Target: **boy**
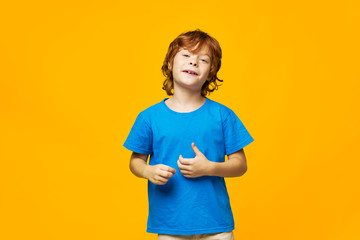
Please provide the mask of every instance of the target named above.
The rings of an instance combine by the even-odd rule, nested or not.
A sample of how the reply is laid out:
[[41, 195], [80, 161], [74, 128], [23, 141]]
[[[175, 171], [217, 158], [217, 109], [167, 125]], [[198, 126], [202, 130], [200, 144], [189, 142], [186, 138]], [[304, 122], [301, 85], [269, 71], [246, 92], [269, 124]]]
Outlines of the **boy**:
[[[218, 41], [199, 29], [180, 34], [170, 45], [162, 67], [162, 71], [166, 78], [162, 87], [171, 98], [165, 98], [160, 102], [140, 112], [124, 144], [127, 149], [133, 151], [130, 161], [130, 169], [134, 175], [148, 179], [148, 189], [149, 211], [147, 226], [147, 233], [158, 233], [158, 240], [175, 239], [217, 239], [228, 240], [233, 239], [234, 222], [224, 177], [235, 177], [243, 175], [247, 169], [246, 160], [243, 148], [254, 140], [235, 113], [229, 108], [206, 97], [208, 93], [212, 92], [218, 88], [217, 81], [224, 81], [217, 78], [217, 73], [220, 69], [222, 53]], [[148, 154], [151, 157], [147, 166]], [[224, 161], [227, 154], [228, 160]]]

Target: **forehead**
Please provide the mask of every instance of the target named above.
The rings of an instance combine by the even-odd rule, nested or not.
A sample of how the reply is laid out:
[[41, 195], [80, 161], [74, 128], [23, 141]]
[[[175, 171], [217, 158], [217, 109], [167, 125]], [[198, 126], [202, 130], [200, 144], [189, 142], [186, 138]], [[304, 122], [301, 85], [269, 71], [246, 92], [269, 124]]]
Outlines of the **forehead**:
[[199, 55], [208, 55], [210, 57], [211, 53], [210, 55], [209, 47], [207, 46], [203, 46], [199, 49], [195, 48], [198, 46], [196, 44], [196, 46], [190, 49], [191, 48], [181, 47], [179, 50], [179, 52], [184, 51], [182, 50], [187, 51], [188, 51], [192, 53], [195, 53]]

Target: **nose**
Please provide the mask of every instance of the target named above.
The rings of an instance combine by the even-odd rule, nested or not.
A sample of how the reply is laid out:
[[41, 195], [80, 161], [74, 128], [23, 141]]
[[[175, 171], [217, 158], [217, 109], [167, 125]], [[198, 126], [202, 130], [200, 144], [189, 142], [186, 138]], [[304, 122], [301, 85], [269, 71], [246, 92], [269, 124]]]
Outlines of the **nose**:
[[197, 62], [196, 64], [195, 61], [190, 61], [190, 65], [197, 66]]
[[190, 65], [197, 66], [198, 64], [197, 63], [197, 59], [195, 58], [191, 59], [190, 60]]

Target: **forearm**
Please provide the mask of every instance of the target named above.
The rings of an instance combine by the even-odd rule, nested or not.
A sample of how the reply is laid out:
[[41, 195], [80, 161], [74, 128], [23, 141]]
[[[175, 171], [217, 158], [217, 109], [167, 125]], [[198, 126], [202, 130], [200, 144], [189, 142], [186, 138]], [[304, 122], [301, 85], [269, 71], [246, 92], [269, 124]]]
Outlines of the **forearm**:
[[144, 176], [146, 176], [145, 172], [149, 166], [143, 159], [137, 157], [133, 157], [130, 162], [130, 169], [133, 174], [138, 177], [143, 178], [147, 178]]
[[243, 175], [247, 170], [247, 166], [237, 159], [235, 157], [224, 162], [211, 162], [209, 169], [209, 176], [228, 177], [238, 177]]

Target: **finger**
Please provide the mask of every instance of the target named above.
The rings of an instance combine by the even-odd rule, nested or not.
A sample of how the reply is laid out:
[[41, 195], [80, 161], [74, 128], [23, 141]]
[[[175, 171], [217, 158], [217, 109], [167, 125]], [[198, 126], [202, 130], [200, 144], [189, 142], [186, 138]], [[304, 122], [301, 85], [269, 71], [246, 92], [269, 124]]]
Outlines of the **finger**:
[[151, 182], [157, 185], [162, 185], [166, 184], [166, 183], [168, 180], [164, 178], [163, 178], [160, 176], [156, 176], [153, 178], [149, 179]]
[[183, 176], [187, 178], [192, 178], [195, 176], [191, 175], [193, 174], [189, 172], [185, 172], [181, 174], [183, 175]]
[[159, 182], [166, 184], [165, 183], [169, 180], [166, 178], [161, 176], [157, 176], [156, 180]]
[[169, 167], [168, 171], [172, 173], [174, 175], [176, 173], [176, 169]]
[[182, 165], [190, 165], [191, 163], [191, 159], [181, 157], [183, 156], [181, 154], [179, 157], [179, 161], [180, 161]]
[[155, 184], [158, 185], [165, 185], [167, 183], [163, 181], [156, 181]]
[[172, 175], [172, 173], [165, 170], [163, 170], [160, 168], [159, 167], [156, 171], [156, 177], [159, 176], [164, 177], [162, 178], [167, 178], [167, 179], [171, 177]]
[[190, 171], [186, 170], [181, 170], [181, 172], [184, 176], [187, 175], [191, 175], [192, 173]]
[[191, 166], [187, 165], [183, 165], [179, 159], [178, 164], [178, 166], [180, 170], [190, 170], [191, 168]]
[[186, 166], [179, 166], [179, 169], [182, 175], [185, 175], [192, 174], [192, 170], [190, 169]]
[[175, 174], [176, 170], [175, 169], [170, 167], [170, 166], [165, 165], [161, 165], [160, 169], [163, 170], [170, 172], [174, 174]]
[[159, 175], [163, 177], [168, 179], [169, 178], [173, 176], [174, 174], [171, 172], [166, 171], [162, 170], [159, 172]]

